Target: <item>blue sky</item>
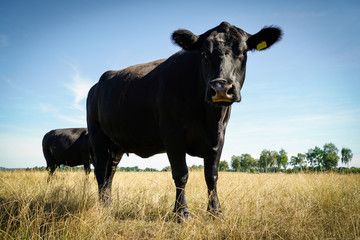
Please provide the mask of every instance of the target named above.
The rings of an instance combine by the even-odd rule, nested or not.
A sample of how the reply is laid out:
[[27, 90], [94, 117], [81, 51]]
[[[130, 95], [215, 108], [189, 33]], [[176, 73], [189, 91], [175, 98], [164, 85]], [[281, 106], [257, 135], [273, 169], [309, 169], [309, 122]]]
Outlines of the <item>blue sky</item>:
[[[280, 26], [284, 32], [283, 40], [267, 51], [250, 53], [248, 57], [247, 75], [242, 92], [242, 102], [233, 105], [231, 118], [227, 130], [224, 150], [221, 159], [230, 162], [231, 156], [248, 153], [257, 159], [263, 149], [275, 150], [286, 149], [289, 157], [332, 141], [338, 148], [347, 147], [353, 151], [354, 157], [350, 165], [360, 167], [360, 1], [255, 1], [186, 1], [122, 1], [18, 1], [0, 0], [0, 166], [9, 168], [45, 166], [41, 145], [42, 136], [51, 129], [86, 126], [85, 100], [88, 90], [106, 70], [124, 68], [131, 65], [166, 58], [180, 49], [170, 41], [171, 32], [180, 28], [188, 29], [199, 35], [224, 20], [252, 34], [269, 25]], [[148, 159], [142, 159], [132, 154], [124, 157], [119, 166], [132, 166], [161, 168], [169, 165], [165, 154], [157, 155]], [[203, 163], [201, 159], [188, 157], [188, 165]]]

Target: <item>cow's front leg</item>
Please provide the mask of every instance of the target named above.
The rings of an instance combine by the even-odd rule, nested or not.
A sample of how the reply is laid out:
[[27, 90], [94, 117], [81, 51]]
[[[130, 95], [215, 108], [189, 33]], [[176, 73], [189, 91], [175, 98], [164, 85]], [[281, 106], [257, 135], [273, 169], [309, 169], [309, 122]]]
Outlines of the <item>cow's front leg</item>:
[[222, 214], [222, 210], [221, 209], [220, 204], [217, 193], [217, 189], [218, 171], [219, 160], [215, 159], [204, 159], [204, 164], [205, 178], [208, 189], [208, 208], [207, 210], [214, 216], [218, 216]]
[[188, 170], [185, 159], [185, 151], [179, 151], [167, 150], [167, 152], [171, 166], [172, 171], [172, 175], [176, 188], [176, 199], [174, 209], [176, 216], [178, 222], [182, 222], [186, 218], [190, 215], [189, 214], [185, 196], [185, 188], [188, 178]]
[[189, 215], [188, 209], [185, 196], [185, 186], [187, 182], [188, 178], [188, 173], [187, 171], [185, 172], [180, 173], [182, 174], [174, 173], [173, 171], [173, 177], [176, 187], [176, 199], [174, 209], [178, 222], [180, 222], [184, 219], [188, 217]]

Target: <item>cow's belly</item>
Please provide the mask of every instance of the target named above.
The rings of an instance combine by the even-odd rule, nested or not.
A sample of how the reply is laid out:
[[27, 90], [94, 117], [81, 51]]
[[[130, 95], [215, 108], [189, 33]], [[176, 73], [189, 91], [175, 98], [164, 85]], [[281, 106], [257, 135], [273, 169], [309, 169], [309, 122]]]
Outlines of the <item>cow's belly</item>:
[[133, 153], [143, 158], [147, 158], [156, 154], [165, 152], [165, 148], [162, 142], [158, 133], [155, 128], [145, 124], [135, 126], [134, 128], [128, 125], [121, 125], [116, 128], [109, 129], [106, 133], [110, 138], [117, 150], [126, 153]]
[[216, 156], [216, 147], [213, 148], [204, 142], [195, 142], [197, 143], [188, 144], [186, 147], [186, 153], [192, 156], [203, 158], [209, 158], [214, 156], [215, 154]]
[[165, 152], [165, 148], [163, 144], [161, 142], [155, 141], [139, 141], [138, 143], [134, 142], [131, 144], [124, 143], [120, 143], [121, 147], [125, 150], [126, 153], [133, 153], [143, 158], [147, 158], [152, 156], [156, 154], [163, 153]]

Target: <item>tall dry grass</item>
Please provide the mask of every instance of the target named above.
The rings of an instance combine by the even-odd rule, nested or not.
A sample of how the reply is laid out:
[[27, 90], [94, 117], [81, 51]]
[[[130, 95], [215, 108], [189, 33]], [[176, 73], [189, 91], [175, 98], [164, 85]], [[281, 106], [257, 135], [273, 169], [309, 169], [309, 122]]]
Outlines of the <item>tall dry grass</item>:
[[182, 224], [176, 223], [172, 211], [175, 198], [175, 189], [170, 173], [156, 172], [131, 173], [119, 172], [115, 175], [113, 186], [113, 204], [107, 208], [99, 206], [97, 198], [97, 185], [93, 175], [86, 177], [83, 172], [57, 172], [51, 182], [47, 183], [47, 172], [13, 171], [0, 173], [0, 239], [7, 239], [360, 239], [360, 175], [320, 174], [263, 174], [219, 173], [218, 191], [224, 214], [222, 218], [212, 219], [206, 211], [207, 203], [207, 193], [203, 172], [191, 172], [187, 187], [187, 198], [191, 217]]

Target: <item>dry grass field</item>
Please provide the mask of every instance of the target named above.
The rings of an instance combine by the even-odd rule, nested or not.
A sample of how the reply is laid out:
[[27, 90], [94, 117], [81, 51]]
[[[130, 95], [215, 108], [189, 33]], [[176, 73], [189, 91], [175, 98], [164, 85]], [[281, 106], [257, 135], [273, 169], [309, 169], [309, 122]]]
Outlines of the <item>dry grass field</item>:
[[97, 186], [93, 173], [87, 178], [83, 172], [56, 172], [54, 177], [48, 184], [46, 172], [26, 171], [17, 171], [0, 172], [0, 239], [7, 239], [360, 239], [360, 175], [320, 174], [266, 174], [220, 173], [218, 187], [219, 195], [224, 213], [223, 217], [214, 219], [205, 211], [207, 206], [207, 195], [203, 172], [190, 172], [187, 188], [187, 198], [191, 217], [182, 224], [176, 223], [172, 211], [175, 198], [175, 189], [170, 172], [117, 172], [113, 183], [113, 204], [106, 208], [99, 206], [97, 199]]

